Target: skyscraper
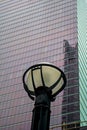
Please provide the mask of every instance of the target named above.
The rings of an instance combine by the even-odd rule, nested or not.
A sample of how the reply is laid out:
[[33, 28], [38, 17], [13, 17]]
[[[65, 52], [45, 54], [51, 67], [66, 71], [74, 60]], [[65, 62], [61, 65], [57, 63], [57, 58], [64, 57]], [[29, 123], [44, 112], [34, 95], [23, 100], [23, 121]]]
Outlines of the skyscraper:
[[64, 71], [66, 75], [67, 79], [67, 85], [64, 91], [59, 94], [56, 99], [51, 105], [51, 114], [50, 127], [52, 130], [56, 129], [59, 130], [63, 129], [57, 125], [61, 126], [62, 123], [72, 123], [78, 121], [80, 126], [87, 126], [86, 122], [80, 124], [80, 121], [87, 121], [87, 116], [86, 107], [87, 109], [86, 101], [87, 97], [86, 94], [87, 90], [86, 88], [87, 84], [86, 82], [87, 78], [86, 74], [87, 62], [87, 40], [86, 27], [87, 21], [86, 23], [87, 17], [87, 1], [85, 0], [36, 0], [14, 0], [16, 1], [7, 0], [0, 1], [0, 130], [29, 130], [31, 125], [32, 111], [34, 103], [29, 98], [24, 90], [22, 82], [22, 76], [26, 69], [32, 65], [41, 62], [50, 62], [54, 64]]
[[[78, 44], [79, 42], [78, 46], [78, 50], [79, 64], [79, 85], [80, 101], [80, 120], [82, 121], [87, 120], [87, 114], [86, 110], [87, 112], [86, 108], [87, 110], [87, 105], [86, 100], [87, 102], [87, 95], [86, 97], [87, 91], [87, 72], [86, 74], [87, 66], [87, 0], [81, 1], [78, 0], [78, 7], [77, 5], [78, 9], [77, 7], [78, 16], [77, 14], [78, 20]], [[83, 125], [87, 125], [87, 123], [85, 124], [84, 122]]]

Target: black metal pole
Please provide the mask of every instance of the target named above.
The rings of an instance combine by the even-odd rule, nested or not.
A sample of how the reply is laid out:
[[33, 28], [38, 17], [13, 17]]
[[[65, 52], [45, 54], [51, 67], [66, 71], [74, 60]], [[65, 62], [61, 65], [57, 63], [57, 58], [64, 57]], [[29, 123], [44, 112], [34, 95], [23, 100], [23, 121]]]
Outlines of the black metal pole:
[[49, 130], [50, 116], [50, 98], [48, 94], [49, 93], [47, 93], [43, 90], [41, 90], [39, 94], [37, 95], [39, 96], [36, 96], [35, 106], [33, 110], [32, 122], [31, 126], [31, 130]]

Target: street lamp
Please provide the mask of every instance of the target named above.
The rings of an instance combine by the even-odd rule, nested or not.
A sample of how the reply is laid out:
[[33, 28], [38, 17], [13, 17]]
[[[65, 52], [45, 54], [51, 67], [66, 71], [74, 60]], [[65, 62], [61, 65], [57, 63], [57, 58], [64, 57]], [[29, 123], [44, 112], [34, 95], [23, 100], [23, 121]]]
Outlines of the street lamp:
[[54, 100], [57, 94], [63, 90], [66, 84], [66, 78], [64, 74], [60, 69], [53, 65], [48, 63], [42, 63], [31, 66], [29, 69], [28, 68], [25, 72], [23, 76], [23, 80], [24, 88], [28, 94], [31, 99], [34, 100], [35, 100], [35, 106], [34, 106], [32, 119], [31, 130], [49, 130], [50, 114], [50, 102]]

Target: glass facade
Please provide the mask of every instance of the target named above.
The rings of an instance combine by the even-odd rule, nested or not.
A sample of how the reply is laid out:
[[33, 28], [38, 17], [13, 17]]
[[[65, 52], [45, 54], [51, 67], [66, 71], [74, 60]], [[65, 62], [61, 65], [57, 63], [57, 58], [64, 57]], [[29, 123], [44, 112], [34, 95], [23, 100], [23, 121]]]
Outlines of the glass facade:
[[[82, 121], [87, 120], [87, 102], [86, 104], [87, 98], [87, 72], [86, 74], [87, 68], [87, 0], [80, 1], [78, 0], [78, 16], [77, 14], [78, 18], [78, 47], [79, 63], [79, 80], [80, 96], [80, 120]], [[86, 123], [81, 124], [83, 125], [87, 125]]]
[[[79, 113], [80, 115], [79, 106], [79, 82], [78, 78], [81, 77], [81, 73], [78, 77], [78, 40], [77, 17], [77, 1], [75, 0], [44, 0], [16, 0], [14, 1], [10, 0], [4, 0], [0, 2], [0, 130], [30, 130], [32, 117], [32, 111], [34, 104], [25, 91], [23, 87], [22, 80], [23, 72], [32, 65], [41, 62], [50, 62], [54, 64], [64, 71], [66, 75], [67, 79], [67, 85], [65, 89], [57, 96], [55, 102], [51, 102], [51, 110], [50, 129], [55, 130], [62, 130], [61, 126], [60, 128], [55, 128], [56, 125], [71, 123], [74, 121], [80, 121]], [[79, 44], [79, 49], [81, 48], [81, 44]], [[79, 69], [81, 70], [81, 66]], [[80, 84], [81, 87], [81, 81]]]

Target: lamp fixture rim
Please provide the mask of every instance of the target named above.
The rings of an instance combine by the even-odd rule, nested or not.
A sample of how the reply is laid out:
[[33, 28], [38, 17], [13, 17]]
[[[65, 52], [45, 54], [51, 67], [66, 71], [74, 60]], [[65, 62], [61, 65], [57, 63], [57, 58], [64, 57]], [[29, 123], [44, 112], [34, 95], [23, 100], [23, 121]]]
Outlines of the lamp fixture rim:
[[[38, 66], [42, 67], [43, 66], [48, 66], [56, 69], [61, 72], [61, 76], [63, 77], [64, 83], [62, 86], [55, 94], [51, 95], [53, 99], [57, 94], [58, 94], [65, 88], [66, 84], [67, 80], [66, 82], [66, 77], [64, 73], [61, 69], [56, 66], [52, 64], [47, 62], [42, 62], [44, 63], [40, 63], [33, 65], [26, 70], [23, 75], [23, 83], [25, 91], [27, 92], [29, 97], [33, 100], [35, 99], [35, 92], [32, 91], [28, 89], [28, 88], [25, 82], [25, 77], [28, 71], [34, 68], [37, 68]], [[50, 87], [49, 89], [51, 90], [53, 88]], [[45, 87], [46, 87], [46, 86], [45, 85]]]

